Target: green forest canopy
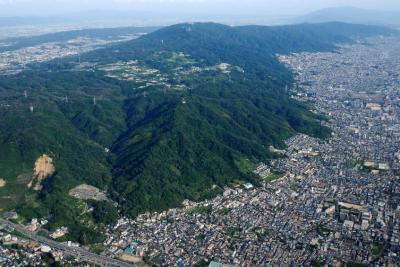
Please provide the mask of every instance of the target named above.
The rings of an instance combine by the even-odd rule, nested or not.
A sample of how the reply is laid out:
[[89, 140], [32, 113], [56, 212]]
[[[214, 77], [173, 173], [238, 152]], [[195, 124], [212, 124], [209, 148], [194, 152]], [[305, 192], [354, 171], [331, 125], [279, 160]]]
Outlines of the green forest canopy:
[[[257, 182], [257, 178], [239, 165], [245, 158], [256, 163], [272, 157], [268, 149], [269, 145], [284, 147], [283, 141], [297, 132], [323, 138], [330, 136], [330, 130], [320, 125], [322, 117], [309, 111], [310, 107], [291, 98], [283, 88], [293, 82], [292, 74], [274, 57], [278, 53], [309, 51], [333, 51], [336, 43], [351, 42], [353, 38], [381, 34], [394, 34], [391, 30], [379, 27], [332, 23], [328, 24], [269, 27], [256, 26], [236, 27], [204, 23], [176, 25], [159, 30], [135, 40], [82, 55], [82, 61], [103, 64], [136, 59], [143, 66], [156, 69], [172, 78], [176, 70], [167, 55], [182, 52], [189, 55], [200, 68], [225, 62], [240, 67], [227, 75], [217, 71], [203, 72], [170, 79], [172, 83], [184, 84], [189, 90], [166, 90], [157, 85], [143, 89], [136, 83], [106, 77], [104, 71], [71, 71], [75, 64], [71, 58], [35, 65], [36, 70], [0, 78], [0, 152], [0, 176], [7, 180], [7, 186], [0, 189], [1, 202], [0, 209], [7, 210], [15, 208], [26, 218], [50, 215], [50, 226], [75, 225], [80, 237], [83, 231], [77, 226], [89, 220], [100, 222], [99, 215], [111, 207], [99, 204], [94, 215], [81, 216], [82, 201], [68, 197], [68, 191], [79, 184], [86, 183], [107, 191], [114, 200], [118, 202], [124, 214], [134, 216], [141, 212], [161, 210], [180, 205], [184, 199], [199, 200], [215, 195], [220, 188], [237, 180]], [[43, 153], [51, 155], [55, 160], [56, 173], [45, 181], [43, 188], [39, 193], [27, 188], [20, 176], [31, 173], [35, 159]], [[116, 218], [112, 215], [104, 223], [111, 222]], [[30, 94], [28, 98], [22, 97], [25, 90]], [[29, 106], [34, 106], [34, 112], [30, 112]], [[97, 104], [92, 103], [96, 95]]]

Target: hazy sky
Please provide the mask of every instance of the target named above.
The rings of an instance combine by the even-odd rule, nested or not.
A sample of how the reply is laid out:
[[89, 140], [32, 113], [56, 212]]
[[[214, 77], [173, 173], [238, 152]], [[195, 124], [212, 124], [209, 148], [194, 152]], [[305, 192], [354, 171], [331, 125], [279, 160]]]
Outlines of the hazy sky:
[[285, 15], [303, 14], [310, 11], [326, 7], [341, 6], [353, 6], [372, 9], [396, 10], [400, 10], [400, 0], [0, 0], [0, 15], [5, 16], [34, 15], [53, 15], [62, 14], [70, 12], [78, 12], [92, 10], [97, 10], [148, 11], [153, 11], [157, 13], [203, 13], [226, 14], [238, 14], [243, 13], [248, 14]]

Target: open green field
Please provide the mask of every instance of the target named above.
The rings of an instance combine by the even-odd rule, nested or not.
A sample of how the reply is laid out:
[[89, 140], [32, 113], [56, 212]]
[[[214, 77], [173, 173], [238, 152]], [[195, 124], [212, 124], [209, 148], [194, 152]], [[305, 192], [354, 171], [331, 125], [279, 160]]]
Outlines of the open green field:
[[281, 178], [283, 175], [282, 173], [274, 172], [273, 173], [266, 177], [265, 180], [266, 181], [268, 182], [272, 182]]

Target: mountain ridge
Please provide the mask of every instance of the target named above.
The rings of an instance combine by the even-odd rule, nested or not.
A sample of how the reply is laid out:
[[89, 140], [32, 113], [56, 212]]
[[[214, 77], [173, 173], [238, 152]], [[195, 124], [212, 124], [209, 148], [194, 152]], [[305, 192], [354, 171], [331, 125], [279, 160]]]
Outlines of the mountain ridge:
[[[113, 200], [117, 201], [124, 215], [133, 216], [146, 211], [158, 211], [181, 205], [184, 199], [199, 200], [211, 197], [222, 191], [224, 186], [251, 180], [256, 185], [260, 180], [244, 164], [264, 162], [276, 156], [269, 151], [269, 145], [284, 147], [284, 140], [299, 132], [322, 138], [330, 137], [330, 130], [321, 124], [325, 117], [311, 112], [311, 105], [295, 101], [285, 89], [292, 87], [293, 75], [276, 58], [276, 54], [306, 51], [334, 51], [337, 43], [353, 42], [353, 37], [365, 37], [378, 34], [394, 34], [390, 29], [357, 25], [333, 24], [272, 27], [251, 26], [243, 28], [209, 24], [181, 24], [159, 30], [135, 40], [80, 55], [84, 64], [97, 64], [95, 69], [81, 71], [75, 59], [71, 58], [40, 64], [33, 70], [0, 79], [0, 106], [3, 115], [0, 120], [5, 130], [0, 135], [0, 150], [8, 152], [0, 156], [0, 176], [8, 182], [0, 191], [1, 195], [15, 193], [16, 198], [1, 204], [3, 209], [15, 208], [25, 218], [49, 217], [49, 228], [65, 225], [79, 226], [84, 222], [89, 225], [93, 218], [82, 210], [86, 203], [68, 196], [69, 190], [81, 184], [88, 184], [108, 192]], [[57, 172], [44, 181], [42, 190], [38, 195], [18, 183], [16, 177], [32, 170], [34, 159], [45, 153], [51, 153]], [[25, 89], [29, 95], [23, 98]], [[31, 105], [35, 111], [28, 111]]]

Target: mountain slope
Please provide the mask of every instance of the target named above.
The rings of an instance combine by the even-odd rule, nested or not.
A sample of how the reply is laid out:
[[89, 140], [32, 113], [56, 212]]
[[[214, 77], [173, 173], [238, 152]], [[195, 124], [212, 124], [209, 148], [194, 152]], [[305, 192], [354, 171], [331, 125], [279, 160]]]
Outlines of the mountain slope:
[[[364, 37], [377, 34], [392, 34], [391, 29], [334, 23], [330, 24], [271, 27], [250, 26], [233, 28], [221, 24], [196, 24], [181, 24], [162, 29], [132, 41], [112, 46], [82, 55], [82, 63], [94, 66], [85, 71], [72, 59], [59, 60], [36, 66], [36, 70], [11, 77], [0, 77], [0, 101], [2, 131], [0, 135], [0, 150], [8, 152], [0, 156], [0, 177], [7, 179], [7, 186], [0, 189], [0, 196], [7, 199], [20, 188], [19, 198], [0, 202], [0, 209], [10, 209], [16, 206], [21, 215], [27, 218], [49, 216], [51, 227], [64, 224], [88, 223], [93, 218], [84, 211], [82, 201], [68, 197], [68, 190], [79, 184], [86, 183], [107, 191], [119, 204], [125, 214], [134, 216], [141, 212], [177, 206], [186, 198], [197, 200], [212, 196], [228, 184], [248, 180], [257, 183], [257, 179], [242, 162], [258, 163], [273, 157], [267, 148], [272, 144], [281, 148], [285, 139], [298, 132], [326, 138], [331, 132], [320, 124], [322, 117], [308, 111], [311, 107], [293, 100], [285, 90], [293, 81], [292, 75], [276, 58], [276, 54], [304, 51], [326, 51], [335, 49], [335, 43], [351, 42], [354, 37]], [[17, 177], [31, 172], [36, 158], [44, 153], [54, 156], [56, 173], [46, 180], [40, 193], [26, 189]], [[25, 89], [29, 97], [24, 98]]]
[[[271, 144], [283, 147], [283, 140], [296, 132], [302, 132], [321, 137], [327, 137], [330, 133], [325, 127], [321, 127], [317, 116], [307, 111], [307, 107], [289, 98], [282, 88], [293, 81], [291, 75], [275, 58], [275, 54], [305, 51], [329, 51], [335, 49], [335, 43], [350, 42], [352, 38], [392, 32], [384, 28], [334, 23], [330, 24], [275, 27], [263, 27], [253, 26], [233, 28], [223, 25], [207, 24], [182, 24], [162, 29], [133, 42], [124, 44], [107, 51], [95, 51], [84, 56], [84, 60], [110, 62], [121, 60], [139, 59], [145, 65], [159, 69], [171, 76], [180, 66], [171, 65], [169, 59], [171, 53], [183, 52], [196, 61], [199, 68], [224, 62], [240, 67], [244, 72], [232, 70], [228, 76], [214, 72], [179, 77], [179, 82], [192, 90], [170, 94], [171, 99], [156, 101], [164, 96], [159, 90], [148, 91], [147, 99], [142, 97], [130, 101], [136, 105], [140, 101], [152, 103], [145, 113], [131, 110], [132, 114], [142, 113], [142, 117], [127, 117], [131, 128], [113, 145], [114, 161], [114, 184], [117, 198], [128, 214], [134, 215], [147, 210], [158, 210], [177, 205], [185, 198], [197, 200], [213, 193], [211, 189], [215, 184], [219, 187], [240, 180], [257, 181], [251, 174], [241, 169], [239, 162], [248, 159], [256, 163], [271, 157], [267, 148]], [[136, 110], [132, 105], [128, 109]], [[99, 54], [106, 55], [100, 59]]]
[[[238, 74], [230, 82], [223, 79], [219, 83], [205, 80], [197, 81], [198, 87], [193, 88], [190, 94], [185, 95], [185, 103], [179, 95], [167, 101], [163, 100], [148, 111], [141, 120], [132, 123], [132, 129], [127, 131], [114, 145], [112, 151], [116, 155], [114, 167], [115, 178], [114, 183], [120, 202], [126, 203], [125, 210], [133, 215], [146, 210], [157, 210], [178, 205], [186, 198], [198, 200], [208, 195], [213, 185], [221, 187], [238, 180], [250, 180], [256, 183], [255, 177], [241, 169], [238, 163], [246, 159], [256, 162], [273, 157], [268, 151], [268, 145], [283, 146], [283, 139], [290, 137], [296, 130], [325, 137], [330, 133], [326, 128], [320, 126], [311, 112], [304, 111], [304, 107], [280, 93], [268, 92], [269, 88], [263, 83], [246, 82], [240, 81], [242, 77]], [[157, 92], [147, 98], [157, 98]], [[305, 124], [304, 128], [300, 127], [297, 122]], [[134, 106], [140, 100], [133, 100]]]
[[[25, 219], [49, 216], [51, 228], [63, 225], [75, 227], [90, 219], [88, 215], [82, 216], [85, 207], [80, 200], [69, 198], [68, 193], [71, 188], [83, 183], [87, 183], [104, 190], [109, 189], [112, 179], [111, 165], [107, 162], [107, 154], [104, 147], [110, 146], [113, 141], [125, 127], [125, 117], [122, 107], [123, 99], [120, 85], [115, 81], [111, 82], [103, 76], [88, 72], [69, 72], [65, 73], [26, 73], [13, 77], [2, 77], [0, 81], [0, 124], [2, 128], [0, 135], [0, 176], [7, 180], [7, 186], [0, 188], [0, 210], [4, 211], [16, 208], [19, 214]], [[42, 190], [38, 192], [28, 188], [28, 184], [33, 178], [33, 170], [36, 159], [43, 154], [47, 154], [54, 160], [55, 172], [52, 176], [45, 179]], [[98, 102], [94, 107], [92, 97], [97, 96]], [[68, 95], [68, 104], [64, 99]], [[28, 93], [24, 98], [24, 91]], [[32, 113], [29, 107], [33, 107]]]
[[242, 67], [248, 73], [255, 74], [260, 78], [276, 82], [291, 79], [290, 74], [277, 60], [274, 55], [305, 51], [333, 51], [336, 44], [352, 42], [356, 38], [362, 38], [368, 36], [380, 34], [391, 34], [395, 32], [388, 28], [376, 26], [370, 26], [332, 22], [319, 24], [303, 24], [271, 27], [263, 26], [253, 26], [231, 27], [225, 25], [212, 23], [179, 24], [161, 29], [132, 42], [128, 42], [115, 46], [111, 49], [99, 50], [83, 55], [82, 60], [105, 63], [120, 60], [137, 59], [148, 65], [159, 68], [163, 71], [169, 70], [151, 57], [154, 53], [162, 51], [174, 52], [179, 51], [201, 60], [204, 66], [225, 62]]

